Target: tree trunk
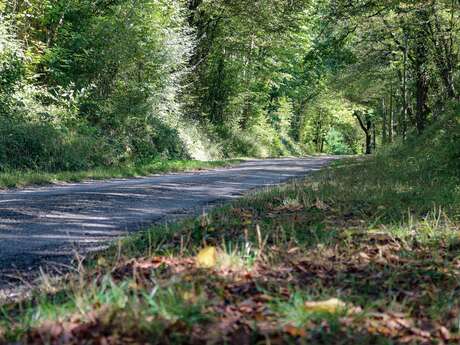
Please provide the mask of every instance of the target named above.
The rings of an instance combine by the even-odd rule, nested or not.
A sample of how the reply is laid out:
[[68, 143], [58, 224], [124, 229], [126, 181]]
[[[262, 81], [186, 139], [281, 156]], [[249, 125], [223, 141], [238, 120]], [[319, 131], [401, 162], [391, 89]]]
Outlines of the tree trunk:
[[416, 112], [415, 117], [417, 130], [420, 135], [426, 127], [429, 112], [430, 112], [429, 108], [427, 104], [429, 87], [428, 86], [428, 77], [424, 71], [419, 70], [416, 77]]
[[385, 97], [382, 97], [382, 143], [385, 144], [386, 144], [388, 139], [387, 136], [387, 115], [385, 101]]
[[408, 46], [407, 37], [405, 34], [404, 41], [403, 66], [402, 81], [401, 89], [402, 97], [402, 107], [399, 120], [400, 132], [402, 139], [405, 140], [407, 131], [408, 104], [407, 99], [407, 70], [408, 50]]
[[365, 142], [365, 154], [371, 154], [372, 152], [372, 136], [370, 132], [370, 131], [364, 134], [366, 135]]
[[373, 151], [376, 151], [377, 147], [376, 138], [377, 137], [376, 132], [376, 127], [375, 123], [372, 123], [372, 147]]
[[429, 32], [429, 27], [427, 30], [427, 26], [431, 19], [427, 9], [425, 8], [418, 12], [418, 18], [419, 26], [415, 32], [414, 63], [414, 69], [416, 88], [416, 104], [415, 115], [416, 127], [419, 134], [423, 132], [426, 127], [430, 110], [428, 106], [429, 81], [428, 70], [428, 54], [427, 50], [428, 42], [427, 32]]
[[429, 26], [431, 36], [434, 46], [434, 59], [445, 88], [448, 98], [452, 99], [456, 98], [456, 92], [454, 82], [454, 71], [457, 59], [457, 55], [454, 50], [454, 40], [453, 36], [455, 31], [454, 26], [454, 16], [455, 8], [454, 1], [452, 1], [451, 15], [450, 24], [448, 28], [443, 29], [436, 4], [433, 2], [432, 8], [434, 19], [430, 22], [434, 22], [434, 26]]
[[[372, 152], [372, 124], [373, 124], [369, 115], [370, 114], [365, 114], [363, 119], [361, 116], [362, 113], [359, 111], [354, 111], [353, 115], [356, 117], [361, 128], [364, 131], [365, 135], [365, 154], [371, 154]], [[374, 139], [375, 137], [375, 131], [374, 133]]]
[[394, 100], [393, 93], [393, 84], [391, 84], [390, 87], [390, 97], [389, 101], [388, 118], [388, 142], [392, 144], [393, 138], [393, 104]]

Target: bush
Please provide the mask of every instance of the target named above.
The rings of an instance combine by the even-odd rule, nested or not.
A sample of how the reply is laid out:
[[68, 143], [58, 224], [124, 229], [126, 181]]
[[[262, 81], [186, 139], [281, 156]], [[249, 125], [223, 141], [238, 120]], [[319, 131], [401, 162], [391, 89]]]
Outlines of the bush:
[[42, 170], [51, 172], [54, 171], [87, 169], [100, 164], [107, 164], [107, 155], [101, 142], [95, 138], [78, 134], [65, 129], [58, 129], [49, 124], [43, 123], [24, 122], [20, 123], [14, 120], [0, 119], [0, 171], [16, 169], [25, 170]]
[[334, 128], [332, 128], [329, 132], [326, 137], [327, 148], [327, 152], [337, 155], [351, 154], [355, 153], [352, 147], [348, 146], [346, 142], [343, 133], [338, 130]]

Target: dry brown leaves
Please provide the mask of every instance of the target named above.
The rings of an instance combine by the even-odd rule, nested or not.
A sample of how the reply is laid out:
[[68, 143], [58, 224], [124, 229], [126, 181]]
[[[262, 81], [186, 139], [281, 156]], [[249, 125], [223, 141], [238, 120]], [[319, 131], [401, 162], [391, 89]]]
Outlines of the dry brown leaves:
[[196, 267], [194, 258], [177, 258], [156, 256], [158, 257], [146, 258], [141, 258], [133, 259], [119, 264], [111, 271], [111, 277], [116, 281], [120, 281], [127, 278], [132, 278], [135, 282], [141, 286], [150, 285], [153, 272], [161, 267], [162, 269], [162, 273], [166, 278], [173, 275], [189, 272]]
[[100, 315], [89, 315], [84, 319], [77, 317], [73, 317], [70, 321], [62, 322], [53, 322], [49, 321], [45, 322], [39, 327], [28, 333], [24, 340], [26, 344], [40, 345], [44, 344], [55, 345], [78, 345], [82, 344], [101, 345], [141, 344], [140, 339], [126, 334], [122, 334], [108, 327], [101, 320]]
[[[407, 244], [382, 232], [367, 234], [356, 232], [348, 246], [320, 246], [309, 250], [299, 247], [280, 248], [276, 247], [265, 249], [276, 256], [276, 263], [259, 261], [250, 272], [232, 272], [211, 268], [198, 268], [195, 258], [181, 258], [161, 257], [141, 258], [121, 263], [112, 270], [112, 278], [117, 281], [132, 277], [137, 289], [151, 287], [153, 271], [160, 284], [174, 277], [175, 281], [200, 282], [209, 301], [206, 312], [214, 317], [207, 323], [193, 325], [192, 330], [181, 322], [168, 322], [156, 318], [149, 321], [166, 323], [164, 336], [165, 342], [173, 334], [183, 333], [190, 344], [206, 343], [211, 344], [229, 343], [240, 344], [249, 344], [259, 340], [268, 341], [272, 344], [284, 344], [290, 339], [303, 338], [314, 343], [314, 330], [319, 328], [324, 332], [331, 332], [326, 320], [308, 322], [301, 327], [280, 323], [279, 317], [270, 306], [274, 299], [285, 301], [290, 300], [293, 289], [300, 291], [307, 286], [311, 289], [330, 287], [348, 293], [361, 286], [374, 286], [376, 295], [384, 296], [390, 289], [384, 271], [395, 274], [394, 278], [401, 279], [393, 298], [404, 298], [416, 305], [420, 296], [425, 297], [434, 290], [432, 282], [414, 271], [427, 270], [425, 259], [429, 258], [429, 253], [420, 250], [418, 260], [401, 255], [402, 251], [410, 249]], [[319, 306], [333, 313], [346, 306], [348, 311], [340, 317], [340, 340], [353, 344], [353, 335], [378, 336], [391, 339], [396, 343], [405, 344], [460, 343], [459, 334], [453, 334], [443, 322], [432, 320], [423, 308], [415, 311], [398, 312], [382, 309], [363, 312], [359, 305], [346, 304], [338, 300], [308, 302], [305, 307], [312, 311]], [[107, 319], [110, 312], [101, 311], [83, 318], [76, 317], [64, 322], [48, 322], [29, 332], [24, 342], [30, 344], [92, 344], [109, 345], [146, 343], [142, 333], [137, 334], [121, 327], [119, 332], [114, 330], [123, 322], [123, 315], [113, 315]], [[458, 318], [460, 314], [457, 310], [448, 317]], [[252, 219], [253, 215], [246, 213], [247, 219]], [[350, 281], [360, 281], [355, 287]], [[243, 209], [236, 212], [248, 212]], [[446, 272], [446, 277], [453, 272]]]
[[446, 327], [429, 321], [430, 320], [416, 320], [409, 318], [404, 313], [390, 312], [386, 313], [369, 313], [364, 323], [369, 333], [382, 335], [389, 338], [397, 339], [399, 343], [431, 343], [435, 342], [439, 344], [456, 342], [460, 341], [459, 335], [453, 336]]
[[[327, 248], [319, 247], [305, 255], [291, 256], [289, 260], [298, 279], [311, 287], [315, 284], [319, 286], [328, 286], [345, 291], [350, 291], [361, 285], [375, 286], [375, 293], [385, 296], [385, 291], [390, 291], [390, 284], [387, 288], [387, 276], [382, 272], [389, 272], [388, 276], [401, 285], [391, 286], [394, 295], [405, 299], [405, 303], [418, 305], [418, 298], [435, 297], [440, 287], [433, 283], [430, 275], [422, 272], [434, 272], [459, 281], [458, 271], [451, 270], [455, 263], [450, 267], [440, 267], [443, 263], [438, 261], [436, 265], [431, 262], [432, 253], [426, 250], [408, 248], [406, 243], [385, 233], [379, 232], [365, 234], [357, 231], [357, 238], [346, 248], [336, 246]], [[358, 330], [390, 338], [400, 344], [411, 343], [431, 344], [460, 343], [460, 337], [458, 333], [454, 335], [439, 321], [430, 320], [423, 306], [414, 310], [412, 318], [406, 314], [387, 311], [383, 311], [366, 313], [364, 322], [362, 317], [357, 319], [352, 316], [341, 318], [342, 325]], [[357, 286], [353, 286], [347, 281], [339, 281], [344, 278], [349, 277], [360, 282]], [[403, 250], [410, 251], [415, 255], [410, 257], [400, 255]], [[447, 319], [451, 318], [458, 319], [459, 311], [453, 312], [451, 316], [445, 315]], [[380, 287], [383, 291], [377, 291]]]

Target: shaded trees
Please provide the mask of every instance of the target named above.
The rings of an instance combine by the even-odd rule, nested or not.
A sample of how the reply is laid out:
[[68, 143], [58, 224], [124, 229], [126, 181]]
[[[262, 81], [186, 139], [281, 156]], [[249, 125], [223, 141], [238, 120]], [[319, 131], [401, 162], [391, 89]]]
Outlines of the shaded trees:
[[[437, 121], [447, 103], [458, 98], [459, 34], [459, 2], [451, 0], [350, 1], [216, 0], [108, 0], [100, 1], [80, 0], [0, 1], [3, 42], [9, 42], [1, 52], [0, 107], [2, 120], [21, 113], [21, 121], [40, 123], [63, 132], [63, 136], [83, 138], [101, 148], [102, 158], [88, 165], [111, 164], [154, 157], [198, 156], [195, 151], [203, 153], [200, 157], [259, 156], [302, 153], [308, 151], [358, 152], [362, 143], [367, 154], [377, 147], [405, 137], [412, 132], [422, 133], [430, 123]], [[364, 132], [361, 140], [356, 137], [361, 128]]]
[[[125, 0], [96, 2], [84, 0], [54, 1], [32, 1], [25, 2], [18, 1], [3, 7], [2, 17], [7, 20], [24, 53], [21, 63], [24, 70], [24, 83], [42, 93], [31, 98], [34, 104], [27, 114], [27, 121], [41, 122], [66, 132], [85, 137], [87, 142], [97, 142], [97, 149], [105, 158], [96, 162], [88, 157], [88, 165], [117, 164], [123, 161], [163, 155], [169, 157], [183, 156], [185, 151], [176, 125], [180, 106], [177, 96], [181, 89], [181, 76], [193, 43], [179, 4], [154, 0], [130, 1]], [[70, 109], [57, 112], [51, 111], [59, 105]], [[0, 117], [7, 117], [8, 113], [2, 113]], [[81, 157], [82, 162], [86, 162], [86, 157]]]
[[[445, 102], [456, 98], [455, 81], [455, 72], [458, 68], [459, 30], [458, 32], [459, 4], [455, 1], [434, 1], [414, 1], [353, 2], [336, 2], [330, 9], [329, 16], [347, 23], [347, 27], [356, 28], [356, 35], [352, 38], [357, 48], [355, 52], [358, 61], [365, 60], [371, 54], [376, 62], [375, 66], [386, 65], [388, 70], [381, 79], [391, 81], [385, 84], [394, 85], [394, 74], [398, 77], [399, 88], [386, 87], [380, 91], [382, 97], [395, 102], [391, 104], [400, 108], [399, 117], [395, 118], [397, 131], [401, 137], [405, 137], [408, 124], [412, 124], [420, 134], [430, 122], [432, 122], [442, 109]], [[368, 65], [364, 72], [365, 76], [374, 68]], [[385, 131], [392, 130], [392, 126], [385, 121]]]

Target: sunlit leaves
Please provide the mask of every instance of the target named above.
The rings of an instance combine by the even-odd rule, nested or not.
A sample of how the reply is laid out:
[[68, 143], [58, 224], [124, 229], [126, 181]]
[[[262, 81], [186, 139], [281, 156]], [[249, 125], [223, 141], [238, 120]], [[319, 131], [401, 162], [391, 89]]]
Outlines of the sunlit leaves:
[[217, 251], [215, 247], [209, 246], [211, 247], [206, 247], [201, 250], [197, 255], [196, 258], [196, 262], [199, 267], [208, 268], [215, 266], [217, 262]]

